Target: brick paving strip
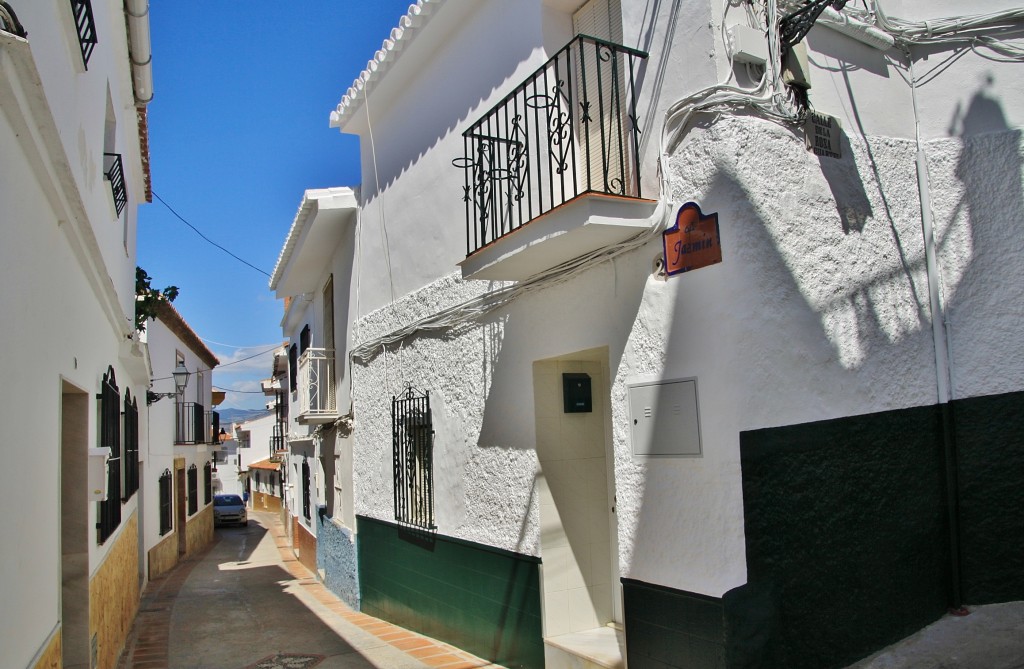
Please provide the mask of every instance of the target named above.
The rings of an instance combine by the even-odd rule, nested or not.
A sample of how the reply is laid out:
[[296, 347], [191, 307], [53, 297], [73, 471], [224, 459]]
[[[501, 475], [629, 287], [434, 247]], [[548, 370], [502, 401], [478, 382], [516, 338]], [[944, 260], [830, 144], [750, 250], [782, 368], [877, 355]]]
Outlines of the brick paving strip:
[[[260, 513], [259, 517], [264, 523], [273, 537], [285, 568], [302, 588], [302, 592], [313, 599], [327, 614], [352, 625], [416, 659], [428, 669], [505, 669], [446, 643], [419, 634], [380, 619], [355, 611], [319, 582], [309, 570], [297, 560], [289, 544], [277, 514]], [[168, 651], [170, 620], [176, 597], [192, 570], [220, 540], [216, 538], [198, 554], [176, 566], [173, 570], [161, 578], [150, 583], [145, 592], [125, 650], [117, 669], [174, 669], [168, 665]]]
[[191, 557], [179, 563], [168, 572], [151, 581], [141, 598], [139, 610], [118, 664], [118, 669], [169, 669], [168, 657], [169, 630], [173, 607], [179, 592], [194, 568], [221, 540], [216, 536], [209, 544]]

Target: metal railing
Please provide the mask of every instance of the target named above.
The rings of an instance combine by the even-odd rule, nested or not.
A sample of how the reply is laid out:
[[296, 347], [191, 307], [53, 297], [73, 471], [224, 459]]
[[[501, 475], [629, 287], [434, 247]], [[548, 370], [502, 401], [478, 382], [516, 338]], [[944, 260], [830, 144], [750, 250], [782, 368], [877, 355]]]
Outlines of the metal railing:
[[112, 195], [117, 215], [120, 215], [126, 204], [127, 200], [126, 188], [121, 155], [114, 153], [104, 153], [104, 175], [111, 185]]
[[75, 21], [77, 33], [84, 64], [86, 71], [94, 48], [98, 41], [94, 19], [90, 0], [70, 0], [71, 6]]
[[636, 67], [647, 53], [585, 35], [579, 35], [463, 133], [465, 155], [452, 163], [465, 171], [464, 193], [467, 225], [467, 256], [566, 202], [586, 193], [601, 193], [632, 198], [641, 198], [638, 123], [636, 111]]
[[176, 422], [175, 443], [183, 445], [202, 444], [207, 442], [206, 416], [203, 404], [191, 402], [181, 402], [176, 405]]
[[307, 348], [300, 357], [298, 363], [297, 393], [298, 397], [298, 416], [330, 416], [336, 414], [335, 379], [334, 368], [335, 362], [333, 349], [317, 348]]

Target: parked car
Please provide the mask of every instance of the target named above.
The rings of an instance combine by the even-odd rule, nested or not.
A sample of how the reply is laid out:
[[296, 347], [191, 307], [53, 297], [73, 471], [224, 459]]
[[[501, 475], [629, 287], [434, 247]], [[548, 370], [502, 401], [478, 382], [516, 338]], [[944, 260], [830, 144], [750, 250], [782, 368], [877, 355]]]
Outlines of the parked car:
[[231, 494], [219, 494], [214, 496], [214, 504], [213, 509], [215, 525], [221, 525], [235, 523], [243, 525], [247, 525], [247, 512], [246, 507], [242, 499], [239, 495]]

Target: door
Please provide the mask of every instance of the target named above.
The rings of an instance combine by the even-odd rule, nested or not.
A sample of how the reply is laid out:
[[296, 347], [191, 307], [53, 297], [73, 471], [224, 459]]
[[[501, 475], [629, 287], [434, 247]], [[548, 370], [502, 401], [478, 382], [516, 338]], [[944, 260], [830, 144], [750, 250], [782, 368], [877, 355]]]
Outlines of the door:
[[[583, 189], [622, 195], [635, 195], [631, 174], [632, 148], [629, 141], [628, 94], [624, 77], [625, 63], [606, 47], [590, 41], [583, 41], [580, 46], [582, 52], [576, 59], [576, 93], [585, 109], [580, 110], [580, 177]], [[575, 35], [585, 35], [618, 44], [623, 42], [620, 0], [590, 0], [572, 16]]]
[[[537, 484], [540, 504], [543, 615], [544, 636], [549, 637], [596, 628], [621, 619], [618, 603], [617, 527], [613, 511], [614, 487], [608, 435], [610, 394], [607, 379], [606, 349], [579, 353], [573, 357], [534, 362], [534, 387], [537, 451], [540, 468]], [[590, 411], [567, 412], [563, 400], [563, 374], [588, 375], [592, 390]]]

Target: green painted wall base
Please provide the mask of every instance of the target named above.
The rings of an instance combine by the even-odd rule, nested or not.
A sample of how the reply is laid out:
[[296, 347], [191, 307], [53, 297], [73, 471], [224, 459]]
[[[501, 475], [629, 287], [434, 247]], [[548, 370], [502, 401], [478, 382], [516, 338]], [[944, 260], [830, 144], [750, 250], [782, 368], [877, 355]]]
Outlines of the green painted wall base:
[[[1024, 571], [1019, 568], [1024, 549], [1024, 392], [952, 402], [953, 440], [947, 451], [941, 407], [922, 407], [741, 433], [741, 445], [748, 582], [736, 595], [749, 603], [727, 612], [727, 627], [751, 628], [741, 620], [763, 620], [764, 633], [729, 666], [822, 669], [845, 666], [912, 633], [942, 616], [961, 590], [965, 604], [979, 604], [1024, 599]], [[961, 565], [960, 578], [954, 582], [957, 562]], [[951, 531], [953, 517], [960, 530]]]
[[541, 669], [544, 665], [540, 602], [539, 559], [434, 534], [402, 528], [380, 520], [359, 516], [357, 522], [359, 575], [362, 611], [446, 642], [493, 662], [511, 668]]

